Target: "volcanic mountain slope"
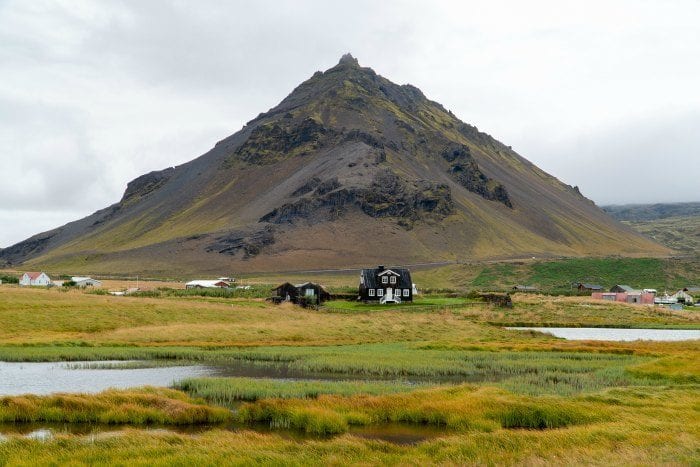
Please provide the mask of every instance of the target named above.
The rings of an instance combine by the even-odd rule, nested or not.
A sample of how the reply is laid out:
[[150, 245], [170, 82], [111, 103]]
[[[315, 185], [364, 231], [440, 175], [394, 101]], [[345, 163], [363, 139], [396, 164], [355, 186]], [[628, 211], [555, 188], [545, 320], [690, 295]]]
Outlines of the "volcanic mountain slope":
[[411, 85], [395, 85], [346, 54], [334, 68], [314, 74], [274, 108], [251, 121], [238, 132], [217, 143], [213, 149], [190, 163], [141, 176], [129, 183], [120, 202], [80, 220], [33, 237], [0, 252], [0, 257], [9, 263], [75, 271], [179, 273], [188, 272], [292, 270], [349, 267], [380, 263], [399, 263], [514, 257], [526, 255], [659, 255], [669, 251], [613, 220], [575, 189], [550, 176], [497, 140], [465, 123]]

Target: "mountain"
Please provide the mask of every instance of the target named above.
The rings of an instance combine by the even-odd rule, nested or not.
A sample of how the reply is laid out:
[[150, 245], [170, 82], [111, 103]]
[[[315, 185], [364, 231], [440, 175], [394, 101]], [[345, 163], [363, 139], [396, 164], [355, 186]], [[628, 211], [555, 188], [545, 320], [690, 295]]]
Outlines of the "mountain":
[[677, 203], [634, 204], [602, 206], [602, 209], [614, 218], [621, 221], [650, 221], [669, 218], [682, 217], [700, 217], [700, 202], [679, 202]]
[[672, 249], [688, 254], [698, 255], [700, 251], [700, 202], [681, 203], [636, 204], [603, 206], [603, 210], [616, 219], [627, 225], [646, 236]]
[[120, 201], [85, 218], [32, 237], [0, 252], [0, 258], [13, 265], [41, 266], [48, 269], [110, 273], [150, 272], [163, 274], [230, 271], [235, 272], [354, 267], [368, 265], [537, 256], [623, 255], [647, 256], [668, 254], [669, 250], [645, 238], [609, 217], [575, 188], [562, 183], [487, 134], [463, 122], [439, 104], [429, 100], [412, 85], [396, 85], [345, 54], [334, 68], [313, 74], [278, 105], [247, 123], [241, 130], [217, 143], [209, 152], [183, 165], [145, 174], [129, 183]]

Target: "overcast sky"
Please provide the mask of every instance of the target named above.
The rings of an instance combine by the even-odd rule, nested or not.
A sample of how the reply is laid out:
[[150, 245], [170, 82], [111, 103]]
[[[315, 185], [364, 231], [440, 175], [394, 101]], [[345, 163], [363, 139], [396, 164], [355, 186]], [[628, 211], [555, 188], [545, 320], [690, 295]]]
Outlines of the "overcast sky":
[[567, 184], [576, 185], [597, 203], [700, 201], [700, 1], [457, 1], [453, 2], [369, 1], [82, 1], [0, 0], [0, 248], [89, 214], [119, 200], [128, 181], [149, 171], [177, 165], [199, 156], [261, 112], [277, 104], [301, 81], [336, 64], [341, 55], [349, 51], [364, 65], [397, 83], [412, 83], [464, 120], [486, 131]]

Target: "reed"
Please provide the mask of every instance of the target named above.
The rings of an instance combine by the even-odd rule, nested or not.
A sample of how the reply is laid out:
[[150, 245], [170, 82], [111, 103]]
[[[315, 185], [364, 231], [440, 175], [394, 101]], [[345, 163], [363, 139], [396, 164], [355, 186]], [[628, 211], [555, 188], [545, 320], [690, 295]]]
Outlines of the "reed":
[[298, 381], [232, 377], [228, 378], [194, 378], [181, 381], [173, 386], [197, 398], [202, 398], [217, 405], [232, 406], [241, 401], [254, 401], [271, 398], [287, 398], [314, 399], [322, 395], [330, 394], [347, 396], [358, 394], [378, 395], [412, 391], [422, 385], [400, 381]]

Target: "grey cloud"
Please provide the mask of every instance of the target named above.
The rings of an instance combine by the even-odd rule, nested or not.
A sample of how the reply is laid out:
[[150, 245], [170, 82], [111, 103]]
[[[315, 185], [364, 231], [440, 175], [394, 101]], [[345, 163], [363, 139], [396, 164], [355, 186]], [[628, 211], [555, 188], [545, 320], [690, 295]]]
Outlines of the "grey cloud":
[[700, 111], [664, 116], [651, 117], [582, 135], [570, 140], [549, 145], [535, 144], [531, 150], [539, 160], [540, 166], [558, 175], [569, 184], [579, 185], [584, 194], [601, 204], [645, 203], [684, 201], [696, 201], [700, 198]]
[[[414, 84], [462, 118], [497, 137], [566, 183], [577, 185], [598, 202], [686, 200], [699, 198], [688, 177], [671, 181], [665, 170], [679, 165], [697, 173], [698, 145], [693, 129], [699, 109], [700, 53], [699, 3], [691, 0], [638, 2], [629, 0], [598, 6], [585, 2], [537, 0], [531, 2], [447, 1], [330, 2], [318, 0], [204, 1], [147, 1], [73, 2], [0, 0], [0, 209], [10, 210], [40, 231], [50, 211], [62, 207], [80, 217], [118, 200], [127, 182], [140, 174], [191, 160], [262, 111], [267, 111], [316, 70], [332, 67], [343, 53], [350, 51], [365, 65], [394, 81]], [[0, 218], [0, 246], [26, 238], [26, 230], [5, 234], [16, 228], [7, 216]], [[669, 182], [638, 188], [643, 166], [664, 167], [659, 177]], [[612, 171], [631, 174], [629, 178], [609, 176]]]

